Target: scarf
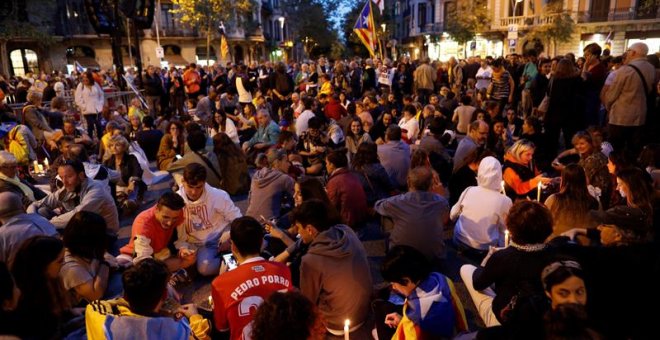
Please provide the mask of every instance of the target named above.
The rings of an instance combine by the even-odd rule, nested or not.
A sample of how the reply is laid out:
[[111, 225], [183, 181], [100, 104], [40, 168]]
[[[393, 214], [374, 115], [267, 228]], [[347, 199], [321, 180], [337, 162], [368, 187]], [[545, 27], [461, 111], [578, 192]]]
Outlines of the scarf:
[[24, 195], [32, 202], [36, 201], [35, 200], [34, 194], [32, 190], [25, 184], [20, 181], [16, 176], [12, 178], [9, 177], [2, 173], [0, 173], [0, 179], [8, 182], [20, 188]]

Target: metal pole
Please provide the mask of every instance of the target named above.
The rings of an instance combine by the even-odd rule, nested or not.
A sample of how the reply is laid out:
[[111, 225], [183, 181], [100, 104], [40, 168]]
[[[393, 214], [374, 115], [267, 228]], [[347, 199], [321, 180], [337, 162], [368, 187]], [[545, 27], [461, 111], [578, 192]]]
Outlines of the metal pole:
[[126, 18], [126, 25], [128, 44], [128, 51], [130, 62], [132, 67], [134, 67], [134, 62], [132, 54], [131, 42], [130, 29], [130, 22], [128, 18]]
[[156, 26], [156, 33], [157, 43], [158, 47], [161, 47], [159, 36], [159, 25], [161, 18], [161, 4], [160, 0], [158, 0], [157, 3], [156, 14], [157, 12], [157, 18], [155, 26]]

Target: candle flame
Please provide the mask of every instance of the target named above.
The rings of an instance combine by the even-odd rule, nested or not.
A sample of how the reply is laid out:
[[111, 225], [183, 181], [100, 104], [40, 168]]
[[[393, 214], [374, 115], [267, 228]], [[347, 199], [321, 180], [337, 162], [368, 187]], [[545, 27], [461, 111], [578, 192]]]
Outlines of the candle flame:
[[344, 323], [345, 328], [346, 327], [349, 327], [350, 325], [350, 320], [348, 319], [346, 319]]

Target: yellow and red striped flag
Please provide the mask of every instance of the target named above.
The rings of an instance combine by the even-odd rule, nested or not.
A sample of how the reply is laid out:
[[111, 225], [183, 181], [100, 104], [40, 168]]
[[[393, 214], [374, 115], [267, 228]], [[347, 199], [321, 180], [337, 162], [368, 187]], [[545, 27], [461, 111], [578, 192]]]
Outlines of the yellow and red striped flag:
[[359, 38], [367, 48], [371, 56], [375, 56], [374, 52], [376, 48], [377, 38], [376, 34], [375, 27], [373, 20], [371, 4], [371, 0], [367, 0], [367, 2], [360, 13], [358, 18], [354, 27], [354, 31]]

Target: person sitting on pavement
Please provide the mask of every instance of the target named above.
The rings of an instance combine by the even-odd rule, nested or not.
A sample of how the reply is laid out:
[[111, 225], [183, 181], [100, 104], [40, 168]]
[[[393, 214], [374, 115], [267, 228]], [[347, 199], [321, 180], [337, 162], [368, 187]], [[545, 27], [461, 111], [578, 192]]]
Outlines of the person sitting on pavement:
[[410, 166], [411, 152], [410, 147], [405, 142], [401, 141], [402, 131], [398, 125], [390, 125], [387, 129], [385, 135], [386, 143], [384, 144], [378, 145], [378, 156], [382, 165], [385, 169], [395, 187], [399, 189], [405, 189], [406, 185], [407, 177]]
[[524, 199], [530, 196], [537, 196], [539, 188], [539, 182], [543, 185], [549, 184], [551, 179], [544, 176], [538, 169], [535, 164], [534, 155], [536, 148], [535, 144], [528, 140], [524, 139], [520, 139], [513, 144], [508, 150], [504, 158], [503, 171], [503, 178], [507, 195], [513, 199]]
[[164, 135], [162, 131], [156, 128], [154, 124], [154, 118], [150, 116], [145, 116], [142, 120], [142, 130], [138, 132], [136, 137], [138, 145], [143, 149], [145, 154], [147, 158], [150, 162], [158, 160], [157, 159], [158, 148], [162, 139]]
[[[378, 304], [374, 301], [379, 338], [411, 339], [450, 338], [458, 332], [467, 330], [467, 322], [462, 304], [452, 281], [444, 275], [433, 270], [433, 266], [422, 253], [410, 246], [395, 246], [387, 254], [381, 266], [381, 272], [385, 280], [390, 283], [394, 294], [400, 295], [406, 298], [404, 305], [395, 305], [388, 301], [377, 308]], [[397, 311], [382, 315], [382, 311], [389, 311], [393, 309]], [[427, 309], [425, 301], [430, 301]]]
[[87, 133], [82, 130], [78, 129], [74, 120], [68, 118], [64, 120], [62, 132], [63, 132], [63, 136], [68, 136], [73, 138], [76, 144], [82, 144], [88, 147], [92, 145], [93, 141], [91, 137], [87, 135]]
[[313, 176], [322, 175], [324, 168], [323, 163], [329, 141], [325, 133], [321, 131], [321, 120], [317, 117], [311, 117], [308, 122], [306, 131], [301, 134], [297, 145], [298, 154], [303, 157], [303, 163], [305, 167], [305, 174]]
[[118, 211], [113, 198], [102, 182], [96, 181], [87, 177], [83, 163], [78, 160], [68, 160], [58, 168], [58, 174], [63, 183], [63, 188], [51, 193], [42, 200], [32, 203], [28, 208], [28, 212], [36, 212], [45, 217], [58, 229], [64, 229], [72, 217], [79, 211], [93, 211], [99, 213], [104, 219], [108, 228], [108, 233], [115, 236], [119, 229]]
[[157, 162], [159, 170], [168, 170], [171, 164], [181, 157], [184, 153], [186, 140], [185, 139], [185, 133], [183, 124], [178, 121], [173, 121], [168, 124], [166, 133], [161, 139], [157, 154]]
[[552, 232], [552, 216], [547, 208], [540, 203], [534, 201], [520, 200], [515, 203], [510, 210], [506, 219], [506, 225], [510, 234], [510, 241], [508, 247], [501, 248], [485, 258], [481, 266], [477, 267], [468, 264], [461, 266], [460, 275], [486, 327], [502, 325], [509, 327], [525, 327], [528, 322], [535, 323], [541, 318], [542, 314], [535, 313], [531, 301], [510, 302], [521, 294], [525, 296], [543, 296], [543, 289], [540, 278], [543, 268], [549, 263], [550, 254], [544, 242]]
[[280, 129], [276, 123], [272, 121], [270, 115], [267, 110], [262, 109], [257, 112], [258, 129], [251, 139], [242, 145], [243, 150], [252, 160], [257, 153], [264, 152], [273, 145], [277, 144]]
[[37, 214], [26, 214], [20, 196], [12, 192], [0, 192], [0, 262], [12, 263], [14, 255], [22, 243], [27, 239], [36, 235], [52, 236], [57, 237], [58, 233], [54, 226], [47, 220], [43, 217]]
[[229, 240], [229, 225], [234, 219], [243, 216], [225, 191], [213, 187], [206, 183], [207, 174], [206, 169], [199, 163], [190, 163], [184, 168], [182, 185], [177, 194], [182, 197], [185, 203], [183, 223], [177, 226], [178, 239], [175, 243], [175, 247], [180, 251], [196, 252], [197, 258], [197, 269], [200, 274], [206, 276], [214, 276], [218, 274], [222, 259], [218, 255], [218, 247]]
[[201, 316], [193, 304], [182, 305], [176, 312], [181, 313], [184, 317], [176, 318], [172, 315], [163, 315], [160, 311], [167, 297], [169, 274], [167, 265], [161, 261], [149, 258], [142, 261], [125, 271], [122, 278], [124, 290], [123, 298], [111, 300], [98, 300], [91, 303], [86, 307], [85, 314], [86, 335], [89, 340], [138, 338], [145, 339], [210, 339], [211, 327], [209, 321]]
[[[299, 292], [291, 291], [293, 292], [273, 292], [259, 307], [254, 316], [252, 327], [252, 340], [325, 340], [325, 328], [320, 313], [313, 303]], [[295, 319], [297, 322], [290, 322]]]
[[449, 204], [445, 198], [430, 191], [433, 181], [431, 170], [425, 167], [418, 167], [411, 170], [408, 175], [408, 192], [378, 201], [374, 206], [374, 210], [381, 215], [392, 219], [394, 225], [389, 237], [389, 246], [404, 245], [413, 246], [419, 250], [437, 267], [446, 256], [443, 232], [449, 220]]
[[313, 199], [302, 203], [293, 210], [291, 219], [304, 243], [309, 245], [309, 249], [302, 259], [301, 267], [300, 290], [307, 298], [316, 303], [325, 321], [329, 335], [345, 336], [344, 323], [346, 319], [350, 319], [349, 331], [352, 337], [359, 339], [367, 339], [370, 335], [371, 328], [365, 325], [369, 311], [372, 291], [372, 282], [365, 248], [351, 228], [330, 217], [324, 201]]
[[361, 227], [366, 221], [368, 216], [367, 199], [361, 183], [359, 177], [349, 169], [347, 156], [345, 150], [337, 150], [329, 153], [325, 160], [327, 169], [329, 176], [326, 188], [331, 204], [339, 211], [343, 221], [348, 225], [356, 230]]
[[153, 258], [165, 262], [171, 272], [190, 267], [196, 263], [196, 252], [183, 247], [176, 255], [171, 253], [168, 245], [175, 231], [184, 221], [184, 212], [185, 202], [183, 198], [174, 192], [167, 192], [161, 196], [154, 206], [138, 214], [133, 223], [131, 230], [131, 237], [128, 244], [120, 249], [120, 254], [117, 258], [120, 265], [127, 266], [131, 263], [136, 264], [147, 258]]
[[206, 151], [207, 136], [202, 130], [196, 130], [189, 133], [186, 139], [189, 147], [190, 151], [185, 153], [182, 158], [174, 161], [167, 170], [175, 176], [175, 180], [179, 181], [179, 177], [187, 165], [193, 163], [200, 164], [206, 168], [207, 172], [207, 183], [215, 188], [220, 188], [221, 186], [222, 177], [219, 171], [219, 167], [218, 160], [215, 153]]
[[264, 227], [254, 218], [247, 216], [235, 219], [231, 224], [231, 251], [238, 264], [236, 268], [220, 275], [213, 282], [211, 288], [213, 307], [214, 323], [217, 330], [230, 332], [230, 339], [237, 340], [250, 338], [253, 318], [257, 306], [275, 292], [284, 292], [293, 290], [290, 271], [285, 264], [268, 261], [259, 255], [260, 253], [264, 235]]
[[14, 155], [6, 151], [0, 151], [0, 192], [12, 192], [18, 194], [21, 198], [25, 207], [29, 206], [33, 201], [43, 199], [46, 195], [43, 191], [35, 187], [27, 181], [21, 180], [18, 176], [18, 165]]
[[258, 169], [254, 174], [252, 179], [246, 215], [256, 218], [264, 218], [270, 220], [281, 216], [281, 207], [286, 195], [292, 198], [294, 189], [294, 179], [287, 174], [289, 170], [290, 164], [285, 151], [280, 149], [270, 149], [266, 155], [268, 166]]
[[224, 190], [231, 195], [242, 195], [249, 192], [250, 184], [250, 176], [248, 170], [247, 158], [242, 151], [239, 146], [235, 144], [227, 134], [223, 132], [219, 132], [213, 136], [214, 152], [218, 160], [220, 172], [223, 176], [220, 189]]
[[453, 160], [453, 173], [455, 173], [466, 164], [467, 157], [476, 149], [483, 147], [486, 143], [489, 131], [489, 127], [486, 122], [479, 120], [475, 120], [468, 126], [468, 135], [459, 142]]
[[118, 206], [126, 214], [130, 214], [136, 210], [144, 198], [144, 195], [147, 190], [147, 186], [142, 179], [143, 171], [136, 157], [128, 152], [129, 144], [127, 139], [121, 135], [111, 137], [109, 145], [109, 152], [114, 156], [103, 162], [104, 166], [119, 173], [119, 179], [115, 184], [115, 198]]
[[451, 209], [451, 219], [456, 222], [454, 233], [454, 242], [460, 250], [465, 250], [466, 255], [473, 253], [479, 260], [483, 259], [491, 246], [496, 247], [504, 246], [505, 236], [505, 219], [512, 204], [511, 199], [503, 194], [501, 185], [502, 179], [502, 168], [500, 162], [495, 158], [490, 156], [483, 159], [479, 165], [477, 176], [478, 186], [471, 186], [464, 190], [456, 204]]
[[60, 273], [63, 282], [64, 288], [70, 292], [73, 304], [79, 306], [106, 297], [117, 297], [122, 291], [120, 277], [116, 272], [117, 264], [113, 256], [106, 252], [108, 247], [105, 222], [101, 216], [95, 213], [87, 211], [80, 211], [73, 216], [63, 233], [63, 240], [65, 248], [64, 261]]

